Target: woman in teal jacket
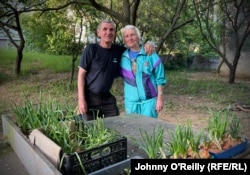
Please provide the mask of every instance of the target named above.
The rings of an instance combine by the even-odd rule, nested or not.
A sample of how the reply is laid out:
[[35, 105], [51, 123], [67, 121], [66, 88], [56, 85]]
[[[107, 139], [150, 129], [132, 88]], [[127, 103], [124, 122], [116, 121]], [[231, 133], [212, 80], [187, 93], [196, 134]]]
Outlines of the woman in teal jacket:
[[144, 47], [140, 45], [141, 36], [138, 28], [132, 25], [126, 25], [122, 30], [122, 34], [123, 40], [128, 48], [123, 54], [120, 64], [121, 68], [120, 74], [124, 81], [124, 96], [125, 110], [126, 114], [140, 114], [144, 116], [156, 118], [158, 117], [158, 112], [162, 110], [163, 106], [163, 101], [162, 96], [163, 86], [167, 81], [165, 77], [164, 67], [159, 56], [155, 52], [151, 55], [147, 55], [144, 50]]

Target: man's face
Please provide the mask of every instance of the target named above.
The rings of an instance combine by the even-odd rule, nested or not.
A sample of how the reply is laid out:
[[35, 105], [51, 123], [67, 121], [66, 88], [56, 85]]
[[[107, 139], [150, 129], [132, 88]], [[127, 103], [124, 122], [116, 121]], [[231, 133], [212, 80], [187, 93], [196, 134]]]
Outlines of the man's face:
[[100, 41], [108, 43], [110, 42], [112, 43], [115, 37], [115, 28], [113, 24], [111, 23], [107, 23], [103, 22], [100, 27], [97, 31], [97, 33], [98, 37], [102, 40]]

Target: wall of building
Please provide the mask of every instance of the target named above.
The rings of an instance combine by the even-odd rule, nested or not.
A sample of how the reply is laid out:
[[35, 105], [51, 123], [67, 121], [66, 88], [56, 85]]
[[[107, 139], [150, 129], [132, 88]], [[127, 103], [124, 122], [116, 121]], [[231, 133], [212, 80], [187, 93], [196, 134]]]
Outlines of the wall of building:
[[[241, 78], [245, 78], [250, 79], [250, 36], [248, 36], [248, 37], [245, 41], [243, 46], [241, 50], [241, 55], [237, 66], [236, 75], [236, 79], [237, 77]], [[235, 55], [236, 51], [235, 38], [234, 30], [233, 32], [231, 21], [228, 21], [226, 24], [226, 29], [228, 29], [226, 32], [226, 38], [225, 36], [226, 44], [226, 54], [230, 63], [234, 63], [233, 62]], [[245, 24], [240, 28], [239, 33], [239, 37], [242, 41], [243, 34], [245, 31], [248, 24], [249, 26], [249, 19], [245, 19]], [[229, 74], [229, 70], [228, 66], [224, 63], [221, 68], [220, 73], [223, 76], [228, 76]], [[239, 16], [239, 19], [243, 18], [243, 16]], [[250, 1], [249, 4], [250, 6]]]

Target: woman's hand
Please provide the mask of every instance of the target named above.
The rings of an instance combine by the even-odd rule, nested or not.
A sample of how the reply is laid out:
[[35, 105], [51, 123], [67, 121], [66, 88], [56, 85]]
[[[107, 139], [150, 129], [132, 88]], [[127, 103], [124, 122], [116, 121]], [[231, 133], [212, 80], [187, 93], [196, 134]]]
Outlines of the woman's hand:
[[159, 112], [163, 109], [163, 102], [162, 98], [157, 98], [156, 107], [156, 111]]

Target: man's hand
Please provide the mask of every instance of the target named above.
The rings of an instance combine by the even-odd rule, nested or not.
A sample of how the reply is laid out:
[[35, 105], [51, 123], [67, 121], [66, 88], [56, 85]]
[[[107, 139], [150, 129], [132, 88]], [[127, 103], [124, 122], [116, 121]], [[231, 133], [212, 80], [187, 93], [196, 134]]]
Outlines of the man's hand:
[[144, 49], [147, 54], [147, 55], [151, 55], [155, 52], [155, 48], [153, 43], [152, 42], [148, 42], [144, 44]]
[[83, 115], [84, 116], [87, 112], [87, 105], [86, 100], [80, 99], [78, 101], [78, 113]]

